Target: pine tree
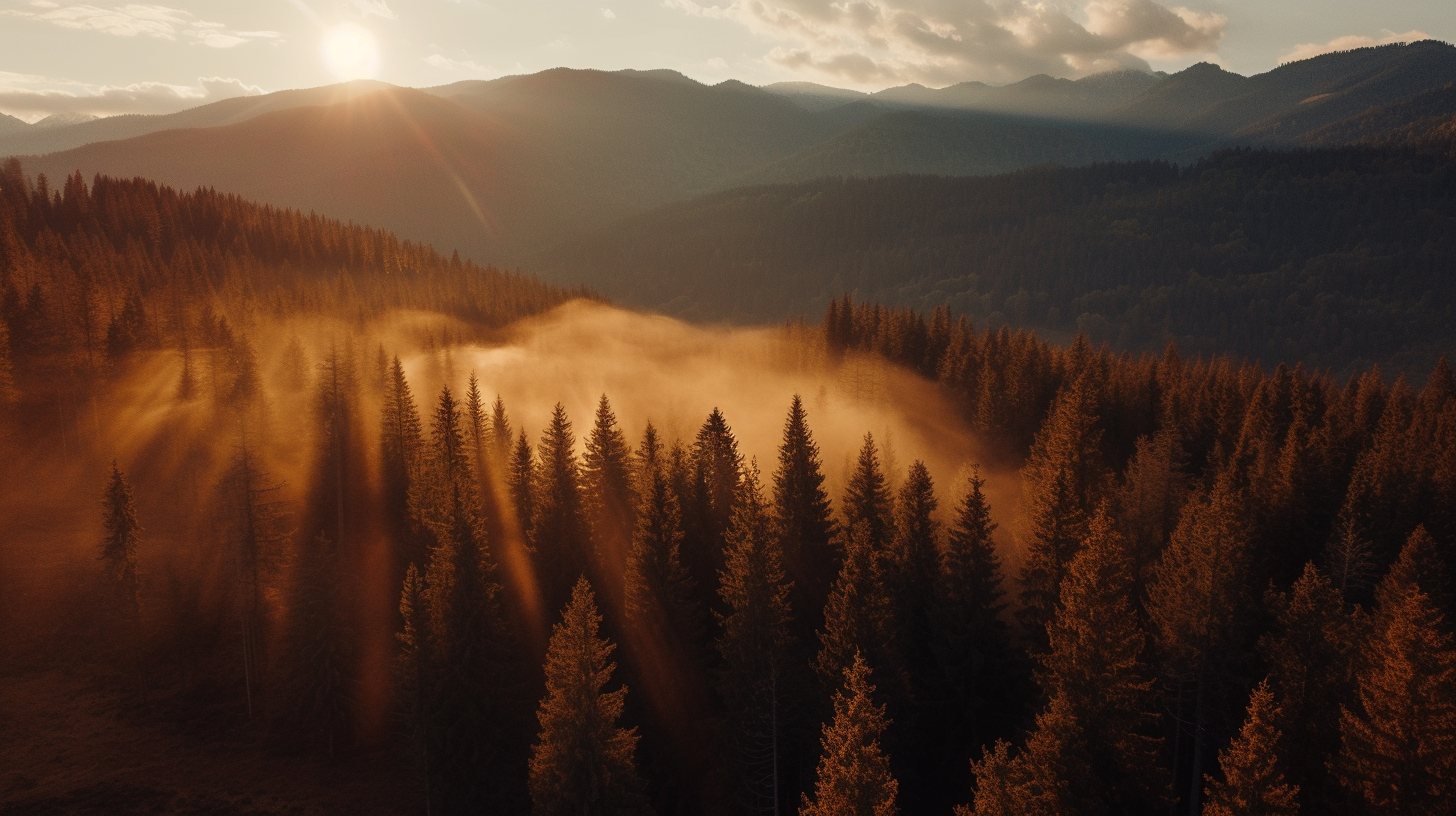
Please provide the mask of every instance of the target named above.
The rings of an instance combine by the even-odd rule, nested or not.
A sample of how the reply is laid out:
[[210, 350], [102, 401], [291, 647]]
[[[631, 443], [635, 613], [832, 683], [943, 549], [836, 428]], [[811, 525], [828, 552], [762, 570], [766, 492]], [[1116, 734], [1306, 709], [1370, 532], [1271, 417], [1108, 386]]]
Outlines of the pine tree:
[[433, 702], [434, 678], [431, 672], [433, 663], [430, 651], [428, 610], [426, 588], [415, 564], [411, 563], [407, 569], [401, 592], [399, 611], [403, 629], [395, 635], [399, 648], [395, 663], [397, 694], [402, 704], [401, 714], [425, 783], [426, 812], [430, 811], [432, 802], [432, 784], [435, 772], [430, 760], [430, 748], [435, 736], [431, 732], [429, 713]]
[[1300, 788], [1300, 799], [1306, 811], [1328, 810], [1339, 797], [1329, 780], [1328, 762], [1339, 743], [1339, 721], [1341, 702], [1352, 697], [1359, 634], [1355, 618], [1345, 612], [1342, 591], [1310, 564], [1288, 594], [1266, 593], [1266, 602], [1277, 621], [1275, 629], [1260, 640], [1259, 648], [1270, 668], [1268, 684], [1280, 703], [1278, 716], [1274, 721], [1283, 735], [1279, 749], [1292, 782]]
[[1128, 543], [1138, 587], [1142, 587], [1144, 574], [1156, 560], [1171, 537], [1188, 491], [1187, 478], [1183, 471], [1185, 457], [1175, 429], [1165, 428], [1152, 437], [1141, 437], [1136, 442], [1136, 452], [1127, 466], [1122, 483], [1116, 494], [1117, 517], [1123, 534]]
[[592, 431], [586, 442], [583, 473], [586, 502], [596, 557], [594, 565], [595, 583], [606, 590], [610, 608], [620, 609], [624, 572], [628, 555], [631, 548], [637, 499], [632, 485], [631, 456], [625, 437], [618, 425], [605, 393], [600, 399]]
[[536, 503], [536, 465], [532, 449], [524, 431], [521, 431], [511, 454], [507, 482], [516, 519], [522, 533], [528, 542], [533, 540], [531, 535]]
[[255, 455], [245, 435], [220, 486], [220, 504], [223, 510], [228, 552], [232, 562], [233, 584], [241, 633], [241, 645], [245, 695], [250, 719], [254, 716], [254, 700], [264, 660], [262, 656], [265, 601], [265, 578], [275, 569], [288, 541], [277, 485], [258, 467]]
[[1054, 614], [1058, 593], [1069, 563], [1086, 534], [1086, 523], [1093, 506], [1093, 493], [1100, 478], [1100, 431], [1097, 427], [1096, 395], [1090, 375], [1081, 376], [1061, 391], [1036, 438], [1023, 471], [1023, 527], [1017, 536], [1026, 555], [1021, 577], [1022, 583], [1020, 621], [1037, 651], [1045, 648], [1045, 626]]
[[402, 566], [412, 562], [423, 562], [426, 554], [410, 520], [409, 505], [411, 492], [416, 489], [423, 465], [424, 447], [422, 426], [412, 393], [400, 360], [395, 356], [386, 375], [383, 404], [381, 409], [380, 464], [384, 511], [397, 551], [397, 563]]
[[575, 452], [575, 437], [564, 407], [558, 403], [538, 446], [538, 460], [533, 498], [535, 503], [531, 533], [535, 552], [537, 573], [540, 578], [546, 608], [560, 608], [570, 596], [572, 583], [580, 576], [588, 574], [591, 546], [582, 494], [579, 464]]
[[18, 398], [18, 393], [15, 387], [12, 354], [8, 326], [4, 320], [0, 320], [0, 407], [12, 404]]
[[843, 688], [835, 693], [833, 722], [825, 724], [821, 741], [822, 749], [813, 801], [805, 794], [799, 812], [803, 816], [893, 816], [899, 812], [896, 803], [898, 784], [891, 773], [889, 761], [881, 749], [880, 740], [888, 724], [883, 708], [873, 701], [874, 688], [869, 679], [870, 672], [861, 655], [856, 654], [845, 671]]
[[917, 681], [933, 669], [929, 642], [932, 624], [932, 608], [940, 573], [941, 527], [935, 516], [938, 506], [931, 477], [923, 462], [917, 461], [912, 464], [897, 498], [894, 514], [894, 530], [889, 550], [887, 579], [895, 606], [894, 613], [895, 638], [907, 662], [907, 669]]
[[884, 552], [889, 542], [893, 530], [892, 501], [880, 464], [878, 451], [871, 434], [866, 434], [857, 460], [856, 467], [846, 488], [843, 509], [847, 530], [860, 524], [864, 526], [869, 546], [876, 552]]
[[598, 634], [601, 621], [588, 581], [582, 577], [574, 587], [560, 623], [554, 627], [545, 664], [546, 694], [536, 714], [542, 730], [531, 752], [529, 779], [533, 813], [537, 816], [611, 816], [648, 812], [634, 760], [637, 738], [635, 731], [617, 726], [624, 707], [627, 688], [603, 692], [616, 667], [609, 659], [614, 646]]
[[498, 468], [504, 470], [511, 456], [513, 435], [504, 402], [498, 394], [492, 406], [490, 439], [493, 441], [495, 462]]
[[1377, 630], [1369, 645], [1358, 678], [1354, 704], [1344, 709], [1341, 716], [1342, 749], [1335, 768], [1346, 788], [1363, 801], [1370, 812], [1422, 816], [1448, 815], [1456, 789], [1456, 646], [1441, 614], [1421, 586], [1393, 569], [1381, 585], [1375, 618]]
[[106, 600], [107, 630], [125, 644], [126, 659], [139, 686], [143, 686], [141, 661], [139, 572], [137, 551], [141, 529], [136, 515], [131, 486], [115, 461], [102, 499], [104, 532], [99, 555], [103, 570], [103, 592]]
[[972, 763], [975, 788], [973, 807], [957, 807], [955, 816], [1102, 816], [1101, 800], [1084, 794], [1092, 788], [1089, 768], [1090, 760], [1083, 733], [1066, 700], [1053, 697], [1036, 719], [1036, 726], [1028, 736], [1023, 750], [1013, 754], [1008, 743], [1001, 739], [977, 761]]
[[1088, 523], [1088, 538], [1068, 568], [1056, 614], [1048, 625], [1049, 652], [1040, 659], [1045, 670], [1040, 679], [1046, 697], [1063, 699], [1085, 735], [1092, 773], [1098, 783], [1098, 792], [1085, 791], [1086, 796], [1103, 796], [1111, 813], [1148, 813], [1161, 804], [1164, 791], [1158, 772], [1159, 739], [1154, 738], [1157, 727], [1152, 679], [1144, 664], [1146, 638], [1132, 600], [1133, 575], [1125, 544], [1102, 507]]
[[1219, 761], [1224, 777], [1223, 783], [1208, 777], [1207, 804], [1202, 812], [1207, 816], [1293, 816], [1299, 812], [1298, 788], [1285, 783], [1278, 752], [1281, 736], [1276, 724], [1280, 717], [1280, 710], [1266, 680], [1254, 689], [1249, 705], [1247, 718], [1240, 733], [1226, 750], [1220, 752]]
[[829, 499], [825, 489], [819, 450], [808, 427], [802, 399], [796, 394], [792, 400], [779, 451], [779, 465], [773, 476], [773, 504], [778, 520], [785, 573], [792, 585], [791, 600], [797, 619], [797, 635], [806, 642], [822, 624], [822, 611], [838, 567], [839, 556], [831, 544], [834, 528]]
[[718, 686], [731, 736], [730, 741], [747, 807], [754, 812], [776, 813], [783, 797], [782, 772], [795, 754], [791, 742], [792, 702], [804, 686], [795, 672], [796, 645], [792, 629], [791, 588], [783, 570], [779, 542], [753, 466], [745, 476], [727, 536], [728, 554], [719, 582], [720, 606], [727, 611], [718, 614], [720, 635], [716, 643], [719, 659]]
[[724, 539], [741, 479], [742, 460], [736, 440], [721, 411], [715, 407], [697, 433], [691, 452], [692, 461], [693, 495], [691, 503], [684, 503], [685, 533], [683, 560], [695, 582], [716, 597], [715, 587], [718, 573], [723, 565]]
[[692, 649], [700, 636], [699, 613], [695, 596], [696, 586], [682, 562], [681, 549], [683, 534], [678, 502], [660, 468], [651, 474], [647, 492], [642, 496], [635, 533], [625, 569], [625, 604], [627, 621], [645, 633], [654, 633], [660, 640], [659, 645], [675, 652]]
[[825, 608], [825, 627], [819, 634], [820, 648], [814, 665], [823, 685], [832, 687], [837, 677], [850, 667], [856, 655], [861, 654], [874, 663], [877, 675], [897, 687], [903, 687], [902, 664], [896, 651], [893, 628], [893, 606], [886, 577], [883, 554], [872, 548], [868, 524], [860, 522], [850, 529], [846, 543], [845, 559]]
[[931, 647], [935, 663], [926, 701], [930, 708], [925, 717], [940, 730], [941, 757], [937, 763], [945, 780], [954, 779], [976, 751], [1009, 729], [1015, 717], [1025, 673], [1011, 639], [1010, 628], [1001, 617], [1005, 607], [1001, 565], [992, 537], [995, 528], [978, 469], [972, 469], [942, 550], [940, 576], [935, 589]]
[[282, 735], [325, 749], [331, 758], [350, 738], [352, 721], [351, 679], [353, 667], [352, 633], [342, 615], [341, 567], [334, 543], [321, 534], [307, 546], [296, 548], [287, 595], [288, 617], [281, 646], [283, 663], [282, 702], [276, 724]]
[[1253, 600], [1248, 583], [1248, 533], [1244, 523], [1238, 493], [1228, 476], [1221, 476], [1208, 497], [1191, 500], [1184, 510], [1170, 544], [1154, 569], [1146, 605], [1163, 664], [1163, 675], [1179, 683], [1193, 686], [1192, 771], [1188, 800], [1191, 814], [1197, 814], [1202, 790], [1204, 751], [1212, 688], [1244, 651]]

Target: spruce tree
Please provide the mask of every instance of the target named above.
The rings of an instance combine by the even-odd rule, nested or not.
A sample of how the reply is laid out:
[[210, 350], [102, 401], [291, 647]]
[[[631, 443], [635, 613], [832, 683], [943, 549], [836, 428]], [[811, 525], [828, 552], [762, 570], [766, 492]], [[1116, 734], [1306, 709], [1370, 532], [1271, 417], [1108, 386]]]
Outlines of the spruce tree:
[[546, 693], [537, 712], [541, 730], [530, 757], [529, 778], [533, 815], [538, 816], [616, 816], [648, 812], [635, 764], [636, 732], [616, 725], [625, 705], [626, 687], [603, 692], [616, 667], [609, 659], [614, 646], [598, 634], [601, 621], [589, 583], [582, 577], [573, 589], [561, 621], [554, 628], [545, 663]]
[[893, 527], [893, 508], [890, 493], [880, 466], [878, 451], [871, 434], [867, 433], [858, 456], [855, 469], [846, 488], [843, 509], [847, 529], [863, 524], [869, 546], [876, 552], [883, 552], [888, 546]]
[[99, 554], [103, 572], [104, 613], [107, 617], [106, 630], [125, 645], [126, 660], [138, 684], [142, 684], [142, 665], [140, 659], [140, 599], [137, 549], [141, 530], [136, 514], [131, 486], [114, 460], [103, 498], [103, 517], [104, 531]]
[[1329, 810], [1341, 794], [1333, 787], [1328, 768], [1332, 753], [1338, 750], [1341, 702], [1352, 697], [1360, 628], [1354, 616], [1346, 613], [1342, 591], [1310, 564], [1288, 594], [1266, 593], [1266, 602], [1276, 621], [1275, 629], [1260, 639], [1259, 649], [1270, 669], [1267, 683], [1280, 702], [1275, 723], [1283, 735], [1279, 749], [1291, 782], [1298, 786], [1305, 811]]
[[8, 326], [4, 320], [0, 320], [0, 407], [7, 406], [13, 403], [18, 398], [18, 393], [15, 387], [12, 351], [10, 342]]
[[975, 793], [972, 807], [957, 807], [955, 816], [1101, 816], [1106, 813], [1099, 798], [1086, 796], [1092, 786], [1089, 769], [1090, 759], [1081, 727], [1065, 699], [1053, 698], [1036, 718], [1036, 726], [1028, 736], [1024, 747], [1014, 755], [1008, 742], [1000, 740], [977, 761], [972, 763], [972, 773], [975, 779]]
[[411, 492], [416, 489], [423, 465], [424, 445], [422, 426], [413, 395], [399, 358], [395, 355], [388, 369], [381, 412], [380, 461], [382, 497], [386, 521], [395, 544], [397, 564], [401, 567], [412, 562], [422, 563], [427, 554], [410, 520], [409, 505]]
[[326, 752], [331, 758], [350, 742], [353, 719], [352, 681], [354, 669], [353, 632], [342, 615], [343, 589], [340, 560], [334, 543], [321, 532], [316, 539], [296, 548], [287, 594], [288, 616], [281, 645], [283, 670], [281, 704], [276, 722], [280, 734]]
[[678, 502], [660, 468], [651, 474], [647, 492], [642, 496], [635, 533], [625, 569], [625, 599], [626, 617], [633, 628], [655, 636], [661, 646], [675, 653], [692, 649], [701, 635], [695, 585], [682, 562], [681, 549], [683, 534]]
[[995, 527], [978, 470], [973, 469], [945, 539], [939, 580], [935, 588], [931, 647], [935, 663], [928, 690], [926, 719], [939, 730], [940, 759], [936, 762], [941, 779], [957, 779], [961, 770], [979, 748], [1007, 731], [1016, 717], [1026, 671], [1013, 644], [1010, 629], [1002, 617], [1005, 606], [1001, 565], [992, 537]]
[[797, 621], [796, 633], [805, 643], [822, 624], [822, 611], [838, 567], [839, 555], [831, 544], [834, 528], [829, 498], [825, 490], [819, 450], [808, 427], [806, 413], [801, 398], [796, 394], [793, 398], [785, 424], [777, 468], [773, 475], [773, 506], [777, 516], [784, 570], [792, 585], [791, 600]]
[[620, 609], [623, 576], [628, 555], [631, 548], [637, 499], [632, 484], [631, 453], [605, 393], [599, 402], [592, 431], [587, 440], [583, 471], [586, 504], [595, 550], [594, 572], [597, 586], [605, 588], [611, 609]]
[[870, 681], [870, 671], [860, 654], [856, 653], [844, 673], [844, 682], [833, 698], [834, 719], [824, 726], [821, 742], [821, 753], [813, 799], [804, 794], [799, 812], [801, 816], [893, 816], [898, 813], [897, 803], [898, 784], [891, 772], [889, 760], [881, 749], [880, 740], [888, 724], [883, 707], [873, 701], [875, 688]]
[[1093, 507], [1093, 494], [1100, 480], [1100, 442], [1095, 389], [1089, 375], [1083, 375], [1062, 389], [1036, 438], [1023, 471], [1023, 525], [1017, 537], [1027, 557], [1021, 572], [1021, 622], [1036, 651], [1045, 650], [1045, 626], [1054, 613], [1059, 590], [1067, 568], [1086, 534], [1086, 523]]
[[1334, 768], [1348, 791], [1362, 801], [1371, 813], [1435, 816], [1448, 813], [1456, 791], [1456, 645], [1441, 613], [1420, 585], [1393, 570], [1381, 584], [1375, 618], [1377, 629], [1365, 652], [1353, 704], [1343, 709], [1341, 717], [1342, 750]]
[[731, 746], [746, 806], [754, 812], [777, 812], [783, 797], [785, 773], [795, 753], [791, 737], [795, 712], [791, 703], [805, 688], [795, 668], [800, 664], [792, 627], [791, 586], [782, 567], [780, 546], [759, 483], [756, 467], [751, 467], [745, 476], [728, 531], [726, 564], [719, 581], [720, 606], [717, 651], [719, 656], [718, 689], [724, 705]]
[[1224, 777], [1222, 783], [1209, 776], [1204, 816], [1295, 816], [1299, 811], [1298, 786], [1286, 785], [1278, 751], [1282, 738], [1276, 724], [1280, 717], [1280, 710], [1266, 680], [1253, 690], [1247, 716], [1241, 731], [1228, 748], [1220, 752], [1219, 761]]
[[503, 400], [498, 394], [492, 406], [490, 437], [493, 443], [495, 463], [499, 469], [504, 470], [511, 456], [513, 436], [510, 423]]
[[399, 646], [395, 661], [396, 688], [405, 730], [410, 736], [410, 743], [425, 784], [425, 810], [430, 811], [435, 770], [430, 761], [430, 746], [435, 739], [431, 729], [430, 712], [434, 699], [433, 663], [429, 640], [429, 613], [425, 585], [415, 564], [411, 563], [407, 569], [401, 592], [399, 610], [402, 629], [395, 635]]
[[905, 680], [894, 640], [893, 621], [893, 603], [889, 593], [883, 554], [872, 548], [868, 524], [861, 522], [851, 527], [846, 543], [845, 559], [825, 608], [825, 627], [819, 634], [820, 648], [814, 664], [820, 680], [828, 688], [850, 667], [857, 654], [874, 663], [876, 675], [895, 687], [903, 687]]
[[1161, 804], [1165, 789], [1157, 769], [1161, 741], [1155, 737], [1158, 722], [1151, 675], [1144, 663], [1146, 640], [1131, 594], [1135, 582], [1125, 544], [1102, 507], [1088, 523], [1088, 538], [1068, 567], [1057, 611], [1048, 626], [1049, 652], [1040, 659], [1044, 669], [1040, 682], [1047, 697], [1063, 699], [1084, 734], [1097, 789], [1084, 795], [1102, 797], [1112, 813], [1150, 813]]
[[587, 574], [590, 561], [591, 543], [583, 501], [579, 463], [575, 451], [575, 437], [564, 407], [558, 403], [538, 446], [538, 460], [533, 498], [535, 503], [531, 532], [535, 553], [537, 574], [540, 580], [546, 608], [557, 608], [565, 604], [577, 577]]
[[[1230, 478], [1220, 477], [1208, 496], [1194, 499], [1185, 507], [1171, 541], [1154, 570], [1146, 604], [1162, 663], [1164, 676], [1182, 686], [1191, 686], [1194, 694], [1191, 731], [1192, 771], [1188, 800], [1191, 814], [1198, 814], [1202, 789], [1208, 721], [1216, 687], [1245, 650], [1253, 600], [1248, 582], [1248, 536], [1239, 495]], [[1181, 692], [1178, 699], [1179, 718], [1183, 720]]]
[[743, 462], [736, 440], [721, 411], [715, 407], [697, 433], [691, 452], [693, 487], [692, 502], [684, 504], [685, 527], [684, 562], [697, 585], [715, 595], [717, 576], [723, 565], [724, 539], [739, 486]]
[[523, 429], [519, 435], [511, 453], [509, 467], [507, 474], [507, 485], [511, 498], [516, 524], [527, 542], [534, 541], [531, 534], [536, 504], [536, 464], [531, 446]]

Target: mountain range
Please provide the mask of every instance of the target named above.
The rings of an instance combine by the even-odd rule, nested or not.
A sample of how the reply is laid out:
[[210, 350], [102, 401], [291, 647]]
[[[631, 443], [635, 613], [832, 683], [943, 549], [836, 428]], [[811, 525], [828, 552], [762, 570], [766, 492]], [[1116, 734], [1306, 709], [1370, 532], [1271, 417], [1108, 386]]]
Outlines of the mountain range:
[[[0, 155], [20, 156], [26, 169], [57, 179], [71, 173], [145, 177], [183, 189], [205, 187], [381, 227], [484, 262], [553, 270], [564, 247], [649, 211], [731, 188], [836, 177], [869, 177], [906, 174], [991, 175], [1042, 165], [1076, 166], [1153, 158], [1184, 164], [1231, 146], [1324, 147], [1360, 143], [1390, 145], [1444, 138], [1456, 116], [1456, 47], [1426, 41], [1322, 55], [1247, 78], [1204, 63], [1167, 75], [1123, 71], [1071, 80], [1040, 76], [1002, 87], [965, 83], [937, 90], [911, 85], [868, 94], [798, 82], [757, 88], [734, 81], [707, 86], [671, 71], [559, 70], [415, 90], [370, 81], [231, 99], [164, 116], [123, 116], [45, 128], [13, 120], [0, 121]], [[694, 297], [689, 273], [684, 272], [683, 297]], [[612, 281], [595, 281], [611, 295]]]

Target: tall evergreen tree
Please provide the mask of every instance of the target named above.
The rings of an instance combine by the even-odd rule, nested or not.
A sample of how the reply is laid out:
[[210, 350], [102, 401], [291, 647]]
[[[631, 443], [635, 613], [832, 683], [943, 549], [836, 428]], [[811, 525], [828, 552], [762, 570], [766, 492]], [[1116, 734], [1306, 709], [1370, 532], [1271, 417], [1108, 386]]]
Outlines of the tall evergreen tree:
[[522, 429], [512, 450], [507, 475], [507, 484], [516, 521], [527, 542], [533, 542], [532, 529], [536, 505], [536, 464], [531, 446], [524, 431]]
[[1281, 736], [1276, 724], [1280, 717], [1280, 711], [1266, 680], [1254, 689], [1249, 705], [1247, 719], [1240, 733], [1226, 750], [1220, 752], [1219, 759], [1224, 778], [1221, 782], [1208, 777], [1207, 804], [1203, 812], [1207, 816], [1295, 816], [1299, 811], [1298, 788], [1285, 783], [1278, 752]]
[[777, 519], [785, 574], [792, 585], [791, 600], [797, 621], [796, 632], [805, 643], [822, 624], [822, 611], [838, 567], [839, 555], [831, 545], [834, 528], [829, 498], [825, 489], [819, 450], [808, 426], [802, 399], [796, 394], [793, 398], [785, 424], [777, 468], [773, 475], [773, 504]]
[[546, 608], [561, 608], [570, 596], [572, 585], [578, 577], [588, 574], [592, 547], [582, 494], [580, 467], [575, 451], [575, 437], [564, 407], [558, 403], [538, 446], [538, 460], [534, 490], [535, 503], [531, 533], [536, 557], [536, 571], [540, 579]]
[[1070, 710], [1070, 703], [1062, 698], [1052, 698], [1036, 719], [1036, 724], [1021, 751], [1013, 754], [1008, 743], [1001, 739], [971, 766], [976, 785], [973, 806], [956, 808], [956, 816], [1101, 816], [1105, 813], [1100, 798], [1085, 795], [1093, 786], [1089, 772], [1090, 759], [1080, 724]]
[[14, 372], [13, 359], [8, 327], [4, 320], [0, 320], [0, 406], [6, 406], [14, 402], [18, 396], [14, 380]]
[[342, 569], [335, 544], [321, 533], [308, 546], [296, 547], [287, 594], [288, 615], [281, 646], [283, 666], [281, 705], [276, 722], [280, 734], [326, 751], [331, 758], [350, 742], [353, 722], [354, 634], [344, 619]]
[[935, 763], [948, 793], [968, 761], [984, 745], [1007, 732], [1017, 717], [1027, 671], [1012, 641], [1010, 628], [1001, 617], [1005, 607], [1001, 565], [992, 537], [995, 528], [978, 469], [973, 469], [943, 545], [939, 580], [935, 588], [931, 647], [935, 663], [928, 690], [926, 719], [939, 731], [940, 756]]
[[723, 565], [725, 536], [731, 517], [733, 502], [738, 492], [743, 462], [736, 440], [721, 411], [715, 407], [697, 433], [691, 452], [693, 487], [692, 501], [684, 504], [685, 528], [684, 562], [697, 585], [710, 592], [714, 591], [718, 574]]
[[877, 552], [883, 552], [888, 547], [893, 528], [893, 507], [890, 493], [880, 466], [878, 450], [871, 434], [866, 434], [857, 460], [855, 469], [846, 488], [843, 509], [847, 530], [863, 524], [869, 547]]
[[1335, 768], [1347, 789], [1361, 800], [1369, 813], [1435, 816], [1448, 813], [1456, 791], [1456, 645], [1443, 617], [1420, 585], [1394, 569], [1381, 584], [1375, 618], [1377, 630], [1368, 646], [1358, 678], [1354, 704], [1344, 709], [1341, 716], [1342, 750]]
[[1279, 702], [1277, 719], [1271, 721], [1283, 735], [1278, 749], [1291, 780], [1300, 790], [1299, 797], [1306, 812], [1330, 811], [1343, 794], [1331, 782], [1328, 767], [1332, 752], [1338, 751], [1340, 704], [1352, 696], [1360, 628], [1353, 615], [1346, 614], [1342, 591], [1310, 564], [1288, 594], [1266, 593], [1266, 601], [1278, 625], [1260, 640], [1259, 649], [1270, 668], [1268, 683]]
[[889, 760], [881, 749], [880, 740], [888, 724], [883, 707], [873, 702], [875, 687], [870, 681], [870, 670], [860, 655], [856, 653], [844, 673], [844, 683], [833, 699], [834, 718], [824, 728], [821, 743], [822, 750], [813, 799], [805, 795], [799, 810], [800, 816], [893, 816], [898, 813], [897, 803], [898, 784], [891, 772]]
[[634, 758], [637, 740], [635, 730], [617, 726], [625, 704], [626, 686], [604, 693], [616, 665], [609, 660], [614, 646], [598, 634], [601, 621], [589, 583], [583, 578], [576, 583], [560, 623], [554, 626], [545, 666], [546, 693], [536, 714], [542, 730], [531, 752], [529, 779], [533, 813], [537, 816], [619, 816], [648, 812]]
[[[1193, 499], [1184, 510], [1170, 544], [1154, 569], [1147, 605], [1166, 677], [1194, 689], [1189, 802], [1190, 814], [1196, 816], [1200, 809], [1209, 713], [1219, 684], [1245, 650], [1253, 600], [1248, 583], [1248, 538], [1238, 494], [1230, 478], [1220, 477], [1207, 497]], [[1182, 694], [1177, 699], [1181, 716]]]
[[104, 531], [99, 556], [103, 570], [103, 590], [106, 600], [104, 611], [108, 619], [106, 629], [124, 645], [127, 660], [138, 684], [142, 686], [139, 571], [137, 551], [141, 529], [135, 509], [131, 486], [114, 460], [103, 499], [103, 517]]
[[1023, 471], [1023, 525], [1018, 537], [1026, 556], [1021, 578], [1021, 622], [1036, 651], [1045, 650], [1045, 626], [1053, 616], [1060, 587], [1069, 564], [1086, 534], [1086, 524], [1093, 508], [1093, 494], [1100, 480], [1100, 442], [1095, 387], [1090, 375], [1082, 375], [1062, 389], [1036, 438]]
[[626, 616], [632, 627], [661, 637], [663, 646], [673, 652], [690, 651], [701, 635], [695, 585], [682, 562], [681, 549], [683, 534], [678, 503], [664, 473], [659, 469], [653, 472], [637, 513], [638, 521], [626, 566], [625, 595]]
[[396, 561], [400, 567], [413, 562], [422, 563], [426, 555], [424, 547], [411, 522], [409, 512], [409, 496], [416, 489], [423, 465], [424, 445], [422, 426], [412, 393], [400, 360], [395, 355], [388, 369], [381, 412], [380, 463], [384, 515], [396, 548]]
[[857, 654], [874, 663], [876, 675], [892, 686], [903, 687], [906, 681], [894, 640], [893, 605], [887, 580], [883, 553], [872, 548], [869, 524], [860, 522], [850, 529], [846, 543], [845, 560], [826, 605], [824, 630], [819, 635], [820, 648], [814, 665], [821, 682], [829, 687], [850, 667]]
[[783, 803], [787, 773], [795, 753], [792, 700], [807, 689], [794, 668], [800, 664], [792, 627], [791, 586], [783, 570], [780, 545], [753, 466], [745, 475], [727, 535], [728, 555], [719, 583], [720, 606], [727, 611], [718, 614], [720, 635], [716, 644], [719, 657], [718, 688], [746, 806], [753, 812], [777, 813]]
[[1165, 787], [1158, 768], [1161, 741], [1155, 737], [1157, 723], [1152, 678], [1143, 661], [1147, 641], [1131, 597], [1134, 581], [1125, 543], [1102, 507], [1088, 523], [1088, 538], [1068, 568], [1057, 611], [1048, 627], [1049, 652], [1040, 659], [1044, 668], [1041, 681], [1046, 696], [1066, 700], [1070, 714], [1078, 719], [1088, 747], [1091, 771], [1098, 788], [1084, 795], [1103, 797], [1110, 813], [1150, 813], [1162, 806]]
[[592, 431], [587, 440], [583, 471], [586, 504], [596, 555], [593, 565], [596, 585], [603, 588], [613, 611], [621, 608], [623, 576], [632, 541], [637, 499], [632, 485], [631, 452], [604, 393], [599, 402]]
[[492, 405], [490, 427], [490, 438], [494, 446], [493, 454], [497, 467], [504, 471], [512, 453], [512, 442], [514, 438], [504, 402], [498, 394]]

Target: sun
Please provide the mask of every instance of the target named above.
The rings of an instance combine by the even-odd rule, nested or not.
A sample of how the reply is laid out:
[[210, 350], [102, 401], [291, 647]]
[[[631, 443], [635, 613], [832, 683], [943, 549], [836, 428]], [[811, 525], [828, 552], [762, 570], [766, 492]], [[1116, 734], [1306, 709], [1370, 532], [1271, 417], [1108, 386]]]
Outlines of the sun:
[[351, 23], [343, 23], [327, 30], [321, 44], [322, 57], [329, 70], [341, 80], [372, 79], [378, 74], [380, 67], [380, 55], [378, 45], [372, 33], [361, 26]]

